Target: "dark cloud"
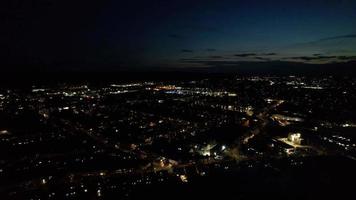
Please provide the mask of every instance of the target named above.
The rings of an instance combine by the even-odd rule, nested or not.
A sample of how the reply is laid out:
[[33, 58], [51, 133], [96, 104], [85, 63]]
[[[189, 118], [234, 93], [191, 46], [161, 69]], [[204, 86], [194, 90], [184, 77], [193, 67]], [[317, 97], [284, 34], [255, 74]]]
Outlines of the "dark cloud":
[[213, 48], [209, 48], [207, 49], [206, 50], [206, 51], [211, 52], [215, 51], [217, 50]]
[[319, 60], [319, 58], [318, 57], [304, 56], [301, 56], [297, 57], [289, 57], [285, 59], [289, 59], [300, 60], [306, 61]]
[[270, 52], [272, 53], [250, 53], [236, 54], [233, 56], [245, 58], [246, 57], [253, 58], [263, 61], [268, 61], [272, 60], [268, 57], [270, 56], [274, 56], [278, 54], [276, 53]]
[[[339, 54], [345, 52], [354, 52], [355, 50], [356, 34], [351, 34], [347, 35], [342, 35], [331, 37], [321, 38], [316, 40], [305, 42], [297, 43], [292, 45], [288, 47], [289, 51], [296, 52], [302, 52], [306, 50], [311, 51], [322, 52], [326, 52], [334, 54]], [[315, 56], [321, 56], [324, 54], [322, 53], [316, 53], [312, 55]]]
[[255, 53], [246, 53], [242, 54], [236, 54], [233, 56], [240, 57], [246, 57], [257, 56], [257, 54]]
[[340, 60], [356, 60], [356, 56], [338, 56], [337, 58]]
[[306, 61], [311, 61], [322, 60], [335, 59], [343, 61], [347, 61], [356, 60], [356, 56], [332, 56], [334, 55], [328, 56], [323, 56], [320, 54], [312, 54], [315, 56], [308, 56], [292, 57], [288, 57], [287, 59], [301, 60]]
[[183, 63], [201, 64], [212, 67], [223, 66], [239, 65], [245, 62], [239, 61], [221, 61], [202, 59], [186, 59], [181, 61], [185, 62]]
[[214, 56], [200, 57], [184, 58], [180, 59], [180, 61], [184, 62], [195, 63], [204, 62], [215, 61], [217, 59], [223, 59], [226, 57], [216, 55], [212, 55]]
[[232, 72], [243, 73], [252, 74], [250, 73], [271, 74], [290, 75], [291, 73], [312, 74], [318, 73], [343, 74], [356, 74], [355, 66], [356, 62], [345, 62], [322, 64], [312, 64], [300, 62], [282, 61], [257, 62], [241, 61], [219, 61], [198, 60], [194, 61], [188, 61], [185, 63], [193, 63], [200, 64], [207, 67], [205, 68], [199, 67], [200, 70], [209, 70], [209, 72]]
[[195, 51], [188, 49], [187, 49], [182, 49], [181, 52], [186, 53], [191, 53]]
[[265, 53], [260, 55], [267, 56], [273, 56], [278, 54], [276, 53]]
[[266, 61], [271, 61], [271, 59], [269, 58], [257, 56], [258, 57], [253, 57], [256, 59]]
[[296, 57], [289, 57], [289, 59], [294, 59], [306, 61], [320, 60], [327, 59], [334, 59], [338, 57], [336, 56], [300, 56]]
[[336, 56], [318, 56], [314, 58], [318, 59], [333, 59], [338, 57]]
[[319, 41], [333, 40], [337, 39], [350, 38], [356, 38], [356, 34], [347, 34], [349, 35], [344, 35], [331, 37], [325, 38], [320, 39]]
[[307, 61], [320, 60], [320, 59], [335, 58], [332, 56], [314, 56], [316, 57], [310, 56], [299, 56], [297, 57], [289, 57], [285, 59], [289, 59], [300, 60]]

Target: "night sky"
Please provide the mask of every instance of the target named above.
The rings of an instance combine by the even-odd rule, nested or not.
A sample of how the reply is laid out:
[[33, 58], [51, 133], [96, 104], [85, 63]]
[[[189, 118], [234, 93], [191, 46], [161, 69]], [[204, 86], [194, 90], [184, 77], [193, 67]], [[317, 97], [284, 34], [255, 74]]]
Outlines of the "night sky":
[[319, 64], [338, 63], [356, 60], [356, 1], [350, 0], [272, 0], [268, 1], [256, 0], [218, 0], [214, 1], [200, 0], [125, 1], [113, 0], [93, 1], [73, 0], [12, 0], [0, 3], [1, 21], [0, 37], [1, 51], [1, 71], [13, 70], [18, 71], [40, 68], [48, 70], [69, 69], [107, 71], [121, 69], [148, 69], [158, 67], [164, 69], [172, 68], [215, 67], [222, 64], [233, 65], [243, 62], [269, 62], [280, 61]]

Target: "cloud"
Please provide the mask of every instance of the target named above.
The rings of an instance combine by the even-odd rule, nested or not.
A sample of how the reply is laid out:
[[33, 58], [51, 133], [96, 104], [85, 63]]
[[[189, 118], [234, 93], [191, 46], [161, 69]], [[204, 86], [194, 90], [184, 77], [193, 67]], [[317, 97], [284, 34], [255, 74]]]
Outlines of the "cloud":
[[206, 50], [206, 51], [211, 52], [213, 52], [217, 50], [213, 48], [209, 48], [207, 49]]
[[356, 34], [350, 34], [348, 35], [344, 35], [331, 37], [323, 38], [317, 40], [301, 43], [292, 44], [292, 45], [284, 47], [281, 52], [286, 54], [293, 55], [293, 54], [298, 55], [305, 55], [307, 56], [312, 55], [316, 56], [325, 55], [351, 55], [356, 54]]
[[257, 56], [253, 58], [256, 58], [254, 59], [266, 61], [271, 61], [271, 59], [269, 58]]
[[268, 56], [273, 56], [278, 54], [276, 53], [264, 53], [259, 55]]
[[236, 54], [233, 56], [237, 57], [244, 58], [250, 61], [252, 60], [250, 59], [256, 59], [260, 61], [272, 61], [277, 54], [277, 53], [272, 52], [268, 52], [266, 53], [248, 53]]
[[320, 54], [313, 54], [313, 56], [306, 56], [290, 57], [284, 58], [287, 59], [297, 60], [301, 60], [304, 62], [318, 62], [316, 61], [331, 62], [329, 63], [337, 61], [338, 62], [352, 61], [356, 60], [356, 56], [338, 56], [334, 55], [324, 56]]
[[182, 62], [185, 63], [193, 63], [197, 64], [197, 63], [206, 65], [207, 66], [217, 66], [234, 65], [238, 65], [242, 63], [241, 61], [220, 61], [199, 59], [182, 59]]
[[356, 34], [350, 34], [346, 35], [343, 35], [331, 37], [325, 38], [320, 39], [319, 41], [323, 41], [332, 40], [338, 39], [351, 38], [356, 38]]
[[298, 73], [302, 74], [329, 73], [334, 75], [337, 74], [345, 74], [352, 75], [356, 74], [354, 66], [356, 62], [352, 62], [326, 63], [327, 64], [317, 63], [314, 64], [302, 62], [288, 61], [280, 61], [258, 62], [254, 61], [250, 62], [242, 61], [219, 61], [199, 60], [191, 61], [186, 61], [187, 65], [192, 65], [196, 64], [200, 66], [199, 70], [205, 70], [209, 72], [216, 72], [248, 74], [276, 74], [283, 75], [298, 74]]
[[187, 49], [182, 49], [181, 52], [186, 53], [191, 53], [195, 51], [188, 49]]
[[197, 57], [191, 58], [181, 59], [182, 62], [187, 63], [198, 63], [210, 66], [215, 64], [224, 65], [229, 65], [241, 63], [245, 63], [256, 62], [254, 63], [263, 62], [263, 63], [270, 62], [276, 62], [281, 61], [309, 64], [318, 64], [339, 63], [343, 63], [351, 61], [356, 61], [356, 55], [345, 56], [335, 55], [330, 55], [314, 54], [318, 56], [298, 56], [286, 57], [280, 56], [276, 57], [272, 56], [271, 57], [267, 56], [259, 56], [264, 54], [248, 53], [242, 54], [236, 57], [216, 55], [209, 56], [203, 57]]
[[336, 56], [318, 56], [314, 58], [318, 59], [333, 59], [338, 57]]
[[307, 61], [315, 60], [317, 58], [315, 57], [304, 56], [300, 56], [298, 57], [287, 57], [286, 59], [300, 60]]
[[[186, 65], [198, 65], [204, 67], [209, 68], [209, 70], [224, 71], [233, 71], [237, 70], [254, 71], [264, 71], [268, 73], [272, 71], [290, 73], [290, 69], [298, 71], [305, 71], [310, 70], [312, 71], [318, 69], [322, 70], [328, 68], [332, 69], [334, 71], [338, 69], [338, 66], [344, 66], [343, 70], [348, 70], [353, 69], [352, 67], [356, 62], [356, 55], [349, 56], [329, 55], [319, 55], [317, 56], [307, 56], [281, 57], [276, 58], [276, 57], [253, 56], [249, 56], [243, 59], [237, 58], [234, 59], [230, 57], [213, 56], [200, 58], [181, 59], [180, 62]], [[317, 68], [312, 69], [313, 66]]]
[[236, 54], [233, 56], [240, 57], [246, 57], [257, 56], [257, 54], [255, 53], [245, 53], [241, 54]]
[[338, 56], [337, 58], [340, 60], [356, 60], [356, 56]]
[[299, 56], [297, 57], [288, 57], [285, 59], [292, 59], [296, 60], [311, 61], [319, 60], [328, 59], [334, 59], [338, 57], [336, 56]]

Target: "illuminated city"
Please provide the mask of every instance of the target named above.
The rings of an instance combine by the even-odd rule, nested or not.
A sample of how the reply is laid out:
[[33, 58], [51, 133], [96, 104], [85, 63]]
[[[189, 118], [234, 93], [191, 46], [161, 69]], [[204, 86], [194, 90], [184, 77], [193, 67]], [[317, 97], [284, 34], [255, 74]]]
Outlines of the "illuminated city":
[[[245, 179], [236, 182], [262, 192], [269, 187], [266, 182], [270, 181], [274, 184], [283, 184], [283, 176], [295, 176], [299, 170], [315, 170], [312, 166], [325, 170], [332, 170], [323, 165], [334, 166], [333, 162], [344, 163], [349, 168], [355, 167], [356, 151], [356, 139], [354, 134], [356, 123], [354, 103], [356, 99], [355, 87], [356, 79], [350, 78], [337, 79], [332, 77], [316, 78], [288, 76], [282, 77], [240, 77], [167, 82], [151, 81], [128, 83], [109, 83], [104, 86], [65, 84], [50, 87], [35, 85], [27, 89], [1, 89], [0, 111], [1, 117], [0, 131], [1, 153], [1, 193], [11, 199], [50, 199], [102, 197], [117, 197], [129, 199], [146, 191], [160, 192], [162, 187], [169, 187], [172, 192], [184, 191], [185, 186], [199, 187], [205, 181], [216, 186], [216, 174], [224, 174], [222, 177], [248, 173], [265, 173], [264, 177], [255, 177], [251, 175], [240, 175]], [[337, 179], [353, 176], [348, 169], [339, 168], [344, 173], [334, 172], [329, 177]], [[314, 190], [300, 186], [301, 192], [313, 194]], [[248, 191], [242, 191], [241, 195], [250, 196]], [[317, 184], [327, 184], [320, 180], [315, 180]], [[261, 185], [255, 185], [254, 181], [262, 181]], [[287, 179], [284, 184], [292, 184]]]
[[355, 184], [356, 176], [356, 0], [125, 0], [9, 0], [0, 2], [0, 200], [82, 200], [131, 199], [228, 200], [327, 200], [356, 200]]

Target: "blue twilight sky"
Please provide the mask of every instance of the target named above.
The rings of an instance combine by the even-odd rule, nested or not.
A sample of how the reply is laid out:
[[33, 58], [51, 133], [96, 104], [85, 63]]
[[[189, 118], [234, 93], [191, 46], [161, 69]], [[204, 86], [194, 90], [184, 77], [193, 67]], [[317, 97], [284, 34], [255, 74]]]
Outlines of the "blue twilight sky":
[[38, 0], [33, 2], [17, 0], [7, 4], [1, 8], [5, 20], [0, 35], [0, 41], [3, 47], [1, 51], [3, 65], [23, 66], [30, 65], [43, 65], [47, 67], [74, 67], [100, 69], [165, 67], [209, 67], [211, 62], [232, 62], [249, 61], [253, 62], [284, 61], [315, 63], [345, 62], [356, 59], [356, 1], [348, 0], [220, 0], [213, 1], [205, 0], [175, 0], [127, 1], [109, 0], [96, 3], [81, 0], [75, 1]]

